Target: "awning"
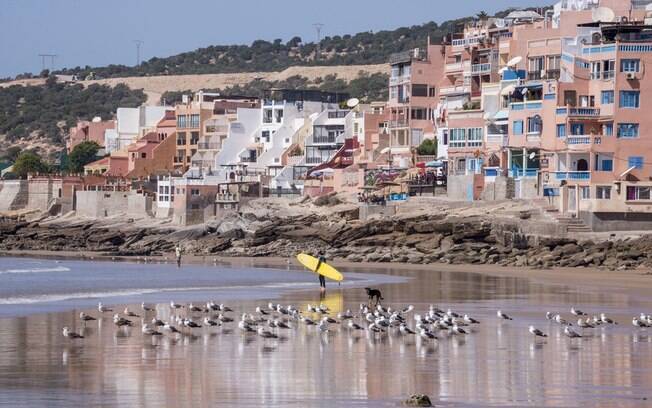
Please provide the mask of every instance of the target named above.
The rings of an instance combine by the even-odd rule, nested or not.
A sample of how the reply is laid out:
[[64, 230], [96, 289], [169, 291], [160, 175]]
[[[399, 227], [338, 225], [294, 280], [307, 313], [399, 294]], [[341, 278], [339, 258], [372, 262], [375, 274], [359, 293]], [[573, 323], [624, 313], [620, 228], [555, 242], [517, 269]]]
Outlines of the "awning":
[[509, 85], [501, 90], [500, 95], [502, 96], [506, 96], [510, 95], [515, 91], [516, 87], [515, 85]]
[[621, 179], [625, 177], [631, 173], [632, 171], [636, 169], [636, 166], [633, 166], [628, 169], [619, 176], [619, 179]]

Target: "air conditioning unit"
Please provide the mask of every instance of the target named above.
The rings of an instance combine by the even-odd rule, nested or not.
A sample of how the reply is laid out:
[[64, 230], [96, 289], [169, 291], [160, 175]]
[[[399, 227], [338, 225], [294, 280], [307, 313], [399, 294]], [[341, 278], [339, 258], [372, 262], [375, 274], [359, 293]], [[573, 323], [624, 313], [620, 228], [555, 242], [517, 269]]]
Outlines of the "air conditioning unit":
[[631, 72], [627, 72], [626, 75], [626, 79], [629, 80], [635, 80], [637, 79], [636, 74], [637, 73]]

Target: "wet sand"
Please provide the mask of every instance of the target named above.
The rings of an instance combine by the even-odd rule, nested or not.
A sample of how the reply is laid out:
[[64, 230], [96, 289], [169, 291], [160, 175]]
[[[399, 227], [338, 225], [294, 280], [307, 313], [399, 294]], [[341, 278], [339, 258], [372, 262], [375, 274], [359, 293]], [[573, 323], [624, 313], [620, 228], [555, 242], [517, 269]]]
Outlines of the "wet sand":
[[[191, 335], [150, 338], [142, 335], [138, 327], [117, 330], [108, 315], [84, 328], [85, 340], [74, 342], [60, 336], [64, 325], [79, 331], [83, 328], [77, 317], [81, 309], [98, 316], [95, 309], [78, 308], [0, 319], [0, 405], [101, 406], [393, 406], [413, 393], [428, 393], [435, 403], [444, 406], [646, 406], [652, 396], [652, 329], [635, 329], [631, 324], [631, 316], [652, 312], [651, 278], [639, 272], [609, 272], [585, 270], [525, 270], [469, 266], [431, 265], [351, 265], [335, 262], [345, 272], [381, 273], [401, 280], [374, 285], [382, 290], [386, 305], [397, 307], [413, 304], [417, 311], [424, 311], [431, 303], [475, 316], [481, 321], [468, 336], [450, 336], [442, 333], [435, 343], [392, 333], [374, 337], [366, 331], [354, 334], [334, 324], [326, 334], [297, 323], [295, 329], [280, 332], [281, 339], [263, 339], [255, 335], [242, 335], [233, 322], [217, 329], [198, 329]], [[308, 304], [325, 303], [334, 313], [349, 308], [357, 312], [358, 304], [367, 300], [359, 286], [339, 287], [330, 283], [324, 298], [314, 283], [314, 287], [302, 287], [274, 294], [273, 303], [292, 304], [303, 311]], [[593, 313], [605, 312], [621, 324], [585, 331], [585, 338], [571, 340], [563, 336], [561, 327], [545, 319], [545, 311], [558, 311], [570, 320], [571, 305]], [[268, 302], [263, 296], [230, 297], [227, 304], [235, 309], [234, 316]], [[287, 267], [285, 259], [235, 259], [239, 267], [253, 265]], [[171, 313], [168, 303], [159, 301], [155, 315], [168, 320]], [[550, 335], [537, 341], [526, 330], [531, 323]], [[499, 321], [494, 315], [498, 308], [514, 316], [514, 321]], [[220, 301], [220, 292], [207, 292], [205, 300]], [[138, 303], [132, 300], [132, 309], [140, 311]], [[122, 310], [127, 303], [119, 303], [116, 308]], [[140, 265], [151, 269], [157, 265]], [[201, 258], [186, 260], [200, 262]]]

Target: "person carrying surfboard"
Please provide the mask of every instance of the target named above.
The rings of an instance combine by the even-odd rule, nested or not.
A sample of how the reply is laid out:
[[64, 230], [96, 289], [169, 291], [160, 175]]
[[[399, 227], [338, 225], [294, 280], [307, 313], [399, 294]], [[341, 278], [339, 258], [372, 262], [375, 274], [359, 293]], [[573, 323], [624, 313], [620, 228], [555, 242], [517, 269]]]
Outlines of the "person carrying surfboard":
[[320, 267], [322, 263], [326, 263], [326, 258], [323, 252], [321, 250], [318, 255], [318, 262], [316, 267], [315, 270], [318, 274], [321, 290], [325, 290], [326, 286], [326, 282], [325, 277], [321, 274], [318, 273]]

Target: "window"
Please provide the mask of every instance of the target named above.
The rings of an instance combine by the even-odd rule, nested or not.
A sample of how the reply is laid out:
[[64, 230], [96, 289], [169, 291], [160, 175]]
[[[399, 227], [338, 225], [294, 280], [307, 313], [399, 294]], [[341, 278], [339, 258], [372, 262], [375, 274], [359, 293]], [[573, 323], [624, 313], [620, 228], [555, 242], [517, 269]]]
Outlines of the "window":
[[566, 137], [566, 125], [564, 124], [557, 124], [557, 137], [563, 138], [561, 137]]
[[413, 84], [412, 87], [412, 96], [419, 97], [424, 97], [428, 96], [428, 86], [424, 84]]
[[426, 120], [427, 118], [427, 109], [423, 108], [412, 108], [411, 113], [411, 119], [416, 120]]
[[605, 171], [609, 172], [613, 171], [613, 160], [611, 159], [601, 159], [603, 160], [599, 161], [599, 165], [598, 170], [601, 171]]
[[628, 72], [633, 72], [638, 73], [640, 70], [640, 60], [638, 59], [622, 59], [621, 61], [620, 68], [621, 72], [627, 73]]
[[541, 117], [537, 115], [537, 116], [532, 117], [527, 119], [528, 133], [531, 134], [540, 134], [542, 130], [542, 121]]
[[594, 61], [596, 62], [591, 62], [591, 71], [590, 78], [594, 80], [595, 79], [600, 79], [601, 75], [602, 62], [598, 61]]
[[580, 98], [580, 107], [594, 107], [595, 105], [595, 97], [592, 95], [581, 95]]
[[184, 132], [181, 132], [177, 133], [177, 144], [178, 146], [185, 145], [186, 143], [186, 133]]
[[270, 124], [268, 123], [272, 123], [272, 118], [273, 114], [272, 109], [265, 109], [263, 112], [263, 123]]
[[601, 104], [613, 104], [614, 100], [614, 91], [602, 91], [601, 94]]
[[605, 123], [604, 125], [603, 123], [602, 134], [605, 136], [613, 136], [613, 123]]
[[141, 153], [141, 158], [145, 159], [146, 157], [146, 153], [144, 152]]
[[468, 130], [468, 147], [480, 147], [482, 146], [483, 134], [483, 128], [471, 128], [469, 129]]
[[450, 140], [449, 147], [453, 148], [460, 147], [465, 147], [466, 143], [466, 129], [450, 129]]
[[529, 59], [529, 66], [528, 79], [532, 80], [536, 80], [541, 79], [541, 72], [544, 68], [544, 57], [534, 57]]
[[191, 138], [190, 143], [191, 145], [195, 145], [198, 143], [199, 139], [199, 132], [191, 132]]
[[177, 117], [177, 128], [179, 129], [183, 129], [187, 127], [187, 115], [180, 115], [178, 116]]
[[618, 126], [617, 137], [622, 138], [637, 138], [639, 135], [639, 124], [623, 123], [619, 123]]
[[282, 109], [279, 109], [275, 110], [275, 119], [276, 123], [281, 123], [284, 115], [284, 111]]
[[523, 133], [523, 122], [522, 120], [518, 120], [513, 122], [513, 134], [516, 135], [522, 135]]
[[199, 196], [200, 194], [200, 193], [199, 189], [191, 189], [191, 196]]
[[577, 96], [576, 91], [572, 90], [565, 90], [564, 93], [564, 105], [568, 105], [569, 106], [574, 107], [576, 106], [576, 102]]
[[199, 128], [200, 126], [200, 115], [198, 114], [191, 114], [190, 117], [190, 128]]
[[640, 91], [620, 91], [619, 108], [639, 108]]
[[607, 200], [611, 199], [611, 186], [597, 186], [596, 189], [596, 199], [603, 199]]
[[588, 186], [581, 186], [580, 189], [581, 199], [590, 199], [590, 187]]
[[651, 188], [648, 186], [627, 186], [627, 195], [626, 200], [630, 201], [639, 200], [650, 200], [650, 192]]
[[559, 55], [555, 55], [551, 56], [548, 56], [548, 61], [547, 70], [554, 70], [552, 71], [560, 70], [560, 66], [561, 56]]
[[604, 70], [603, 77], [605, 79], [610, 79], [614, 77], [615, 75], [615, 60], [604, 60], [603, 63], [603, 72]]
[[270, 141], [270, 131], [266, 130], [267, 131], [262, 131], [261, 135], [263, 140], [265, 143], [269, 143]]
[[578, 123], [573, 123], [575, 124], [571, 124], [571, 134], [574, 135], [584, 135], [584, 124]]
[[644, 159], [642, 156], [631, 156], [629, 157], [628, 158], [628, 167], [631, 168], [633, 167], [637, 169], [643, 169]]
[[396, 86], [391, 86], [389, 90], [389, 98], [392, 99], [396, 99], [398, 94], [398, 87]]
[[434, 87], [430, 87], [428, 91], [428, 96], [431, 97], [435, 97], [436, 95], [436, 88]]

